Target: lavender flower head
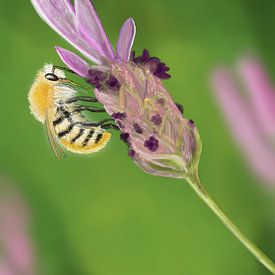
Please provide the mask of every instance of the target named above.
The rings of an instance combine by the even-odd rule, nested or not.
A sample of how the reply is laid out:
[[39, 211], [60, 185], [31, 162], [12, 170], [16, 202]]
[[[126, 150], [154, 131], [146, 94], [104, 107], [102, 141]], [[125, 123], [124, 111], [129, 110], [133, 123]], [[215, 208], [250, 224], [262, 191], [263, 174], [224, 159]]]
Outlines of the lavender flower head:
[[122, 25], [115, 52], [103, 28], [92, 3], [88, 0], [74, 0], [74, 7], [69, 1], [61, 0], [31, 0], [34, 6], [40, 16], [55, 30], [87, 58], [97, 65], [92, 66], [75, 54], [60, 47], [56, 47], [57, 52], [65, 64], [94, 87], [94, 92], [99, 102], [103, 104], [106, 110], [115, 120], [122, 133], [121, 138], [129, 148], [129, 155], [139, 167], [149, 174], [178, 178], [191, 177], [197, 171], [201, 149], [201, 143], [198, 132], [193, 122], [182, 117], [183, 107], [175, 103], [163, 85], [162, 80], [170, 78], [169, 69], [158, 57], [151, 57], [146, 49], [141, 56], [136, 57], [132, 47], [136, 31], [134, 20], [130, 18]]

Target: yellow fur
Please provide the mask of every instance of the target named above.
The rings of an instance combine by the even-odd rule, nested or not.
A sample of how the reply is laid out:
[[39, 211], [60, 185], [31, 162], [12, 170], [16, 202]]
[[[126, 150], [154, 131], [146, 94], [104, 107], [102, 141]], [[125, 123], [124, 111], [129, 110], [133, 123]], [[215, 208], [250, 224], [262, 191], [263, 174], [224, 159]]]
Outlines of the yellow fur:
[[69, 143], [71, 142], [66, 139], [65, 138], [61, 139], [61, 144], [70, 151], [76, 153], [83, 154], [87, 154], [99, 151], [100, 150], [104, 147], [111, 137], [111, 134], [107, 132], [104, 132], [102, 137], [100, 141], [97, 143], [92, 144], [84, 147], [79, 144]]
[[39, 72], [35, 80], [35, 81], [30, 90], [28, 98], [29, 98], [31, 112], [32, 112], [36, 119], [43, 123], [45, 122], [46, 114], [47, 110], [53, 106], [53, 84], [48, 81], [44, 78], [44, 76], [43, 72]]

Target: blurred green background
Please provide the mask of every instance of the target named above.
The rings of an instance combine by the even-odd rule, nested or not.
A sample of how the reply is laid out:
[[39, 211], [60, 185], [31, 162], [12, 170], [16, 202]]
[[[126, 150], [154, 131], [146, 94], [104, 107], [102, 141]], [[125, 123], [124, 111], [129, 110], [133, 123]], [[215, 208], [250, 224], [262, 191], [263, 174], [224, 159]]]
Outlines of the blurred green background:
[[[138, 169], [127, 155], [126, 147], [116, 133], [106, 149], [94, 155], [82, 157], [70, 154], [62, 162], [56, 159], [50, 149], [43, 127], [30, 114], [27, 99], [28, 92], [36, 72], [46, 62], [62, 65], [53, 47], [57, 45], [72, 48], [38, 17], [29, 1], [18, 1], [0, 0], [1, 68], [1, 113], [0, 173], [10, 176], [23, 194], [32, 211], [32, 235], [40, 274], [51, 275], [223, 275], [269, 274], [241, 245], [203, 204], [185, 182], [147, 175]], [[200, 166], [200, 175], [205, 186], [226, 212], [252, 240], [256, 242], [271, 258], [275, 259], [275, 204], [274, 195], [267, 191], [249, 172], [231, 137], [210, 89], [209, 78], [211, 71], [221, 63], [231, 64], [243, 53], [249, 50], [261, 57], [271, 76], [275, 77], [275, 0], [169, 0], [115, 0], [94, 0], [97, 10], [111, 40], [115, 44], [122, 22], [128, 17], [133, 17], [137, 25], [137, 34], [134, 49], [140, 52], [144, 48], [148, 48], [152, 54], [159, 56], [171, 67], [172, 79], [165, 83], [176, 101], [184, 104], [186, 116], [195, 120], [203, 141], [203, 153]]]

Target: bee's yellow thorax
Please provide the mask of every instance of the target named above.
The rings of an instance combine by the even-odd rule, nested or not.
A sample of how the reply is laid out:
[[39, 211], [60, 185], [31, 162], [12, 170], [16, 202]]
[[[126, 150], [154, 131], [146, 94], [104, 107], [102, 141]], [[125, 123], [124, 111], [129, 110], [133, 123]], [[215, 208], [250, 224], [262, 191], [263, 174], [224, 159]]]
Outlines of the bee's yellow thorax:
[[31, 111], [37, 120], [38, 120], [43, 123], [44, 123], [46, 116], [47, 110], [53, 106], [53, 95], [54, 89], [53, 84], [48, 81], [45, 80], [43, 74], [38, 74], [38, 75], [35, 81], [30, 90], [28, 98], [29, 98], [30, 107]]

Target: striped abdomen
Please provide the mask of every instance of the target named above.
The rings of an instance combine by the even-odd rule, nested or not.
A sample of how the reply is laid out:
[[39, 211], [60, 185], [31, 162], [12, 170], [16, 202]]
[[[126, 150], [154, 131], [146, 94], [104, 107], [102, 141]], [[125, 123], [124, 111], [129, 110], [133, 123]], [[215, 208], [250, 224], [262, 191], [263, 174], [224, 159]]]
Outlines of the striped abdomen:
[[53, 126], [57, 137], [61, 144], [68, 150], [75, 153], [86, 154], [98, 151], [102, 149], [110, 139], [111, 134], [107, 132], [100, 127], [85, 126], [81, 125], [81, 122], [85, 122], [85, 118], [78, 113], [72, 113], [62, 107], [57, 109], [57, 112], [53, 122]]

